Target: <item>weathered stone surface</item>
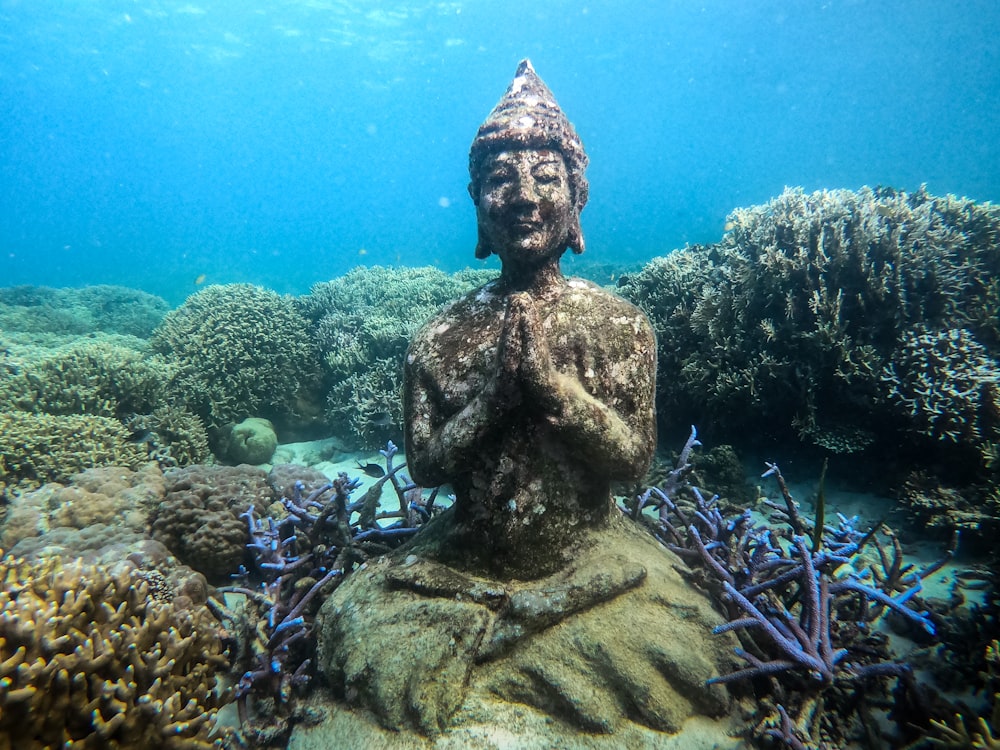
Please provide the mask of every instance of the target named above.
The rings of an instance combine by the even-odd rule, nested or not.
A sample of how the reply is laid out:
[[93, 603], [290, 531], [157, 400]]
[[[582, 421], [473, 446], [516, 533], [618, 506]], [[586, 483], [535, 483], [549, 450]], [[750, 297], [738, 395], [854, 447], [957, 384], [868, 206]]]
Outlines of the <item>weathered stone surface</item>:
[[610, 482], [643, 477], [655, 447], [655, 340], [648, 320], [636, 307], [588, 282], [563, 277], [558, 263], [565, 249], [584, 250], [578, 215], [588, 196], [582, 145], [552, 96], [525, 60], [501, 102], [481, 128], [470, 157], [470, 192], [477, 207], [480, 255], [496, 253], [502, 261], [501, 277], [462, 298], [428, 322], [415, 336], [407, 353], [404, 392], [408, 471], [423, 487], [450, 483], [456, 502], [403, 549], [351, 575], [323, 605], [317, 617], [318, 663], [339, 699], [329, 720], [353, 738], [341, 746], [386, 747], [384, 730], [394, 731], [392, 747], [665, 747], [691, 716], [725, 717], [732, 706], [724, 687], [706, 685], [706, 679], [729, 671], [734, 635], [710, 636], [721, 619], [672, 567], [680, 561], [614, 508]]
[[502, 730], [509, 710], [547, 718], [565, 737], [578, 733], [607, 735], [609, 748], [627, 735], [666, 740], [692, 716], [724, 717], [733, 708], [724, 687], [704, 685], [708, 678], [732, 670], [733, 637], [711, 636], [711, 628], [723, 621], [704, 598], [693, 592], [673, 567], [679, 560], [627, 519], [614, 519], [605, 530], [582, 532], [582, 548], [572, 567], [535, 581], [500, 581], [458, 572], [410, 552], [372, 564], [347, 580], [323, 606], [316, 621], [320, 639], [319, 664], [342, 701], [368, 718], [375, 737], [383, 726], [413, 737], [460, 734], [472, 725]]

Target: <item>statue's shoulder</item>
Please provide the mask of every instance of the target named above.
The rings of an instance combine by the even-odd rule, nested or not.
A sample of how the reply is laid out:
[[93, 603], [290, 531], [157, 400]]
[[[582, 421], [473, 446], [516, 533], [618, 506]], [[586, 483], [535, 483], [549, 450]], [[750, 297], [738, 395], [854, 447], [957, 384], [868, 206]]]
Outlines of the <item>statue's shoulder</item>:
[[490, 313], [504, 304], [503, 297], [497, 290], [498, 280], [493, 280], [447, 303], [429, 319], [427, 325], [449, 319], [474, 317], [485, 312]]
[[595, 322], [627, 319], [642, 328], [651, 327], [644, 312], [626, 299], [588, 280], [574, 277], [567, 280], [569, 290], [568, 301], [571, 306], [578, 308], [586, 313], [586, 317], [594, 319]]
[[412, 342], [424, 340], [437, 340], [450, 331], [454, 332], [472, 325], [476, 325], [486, 318], [491, 318], [502, 312], [504, 304], [503, 297], [496, 290], [496, 280], [483, 285], [446, 304], [429, 318], [418, 330]]

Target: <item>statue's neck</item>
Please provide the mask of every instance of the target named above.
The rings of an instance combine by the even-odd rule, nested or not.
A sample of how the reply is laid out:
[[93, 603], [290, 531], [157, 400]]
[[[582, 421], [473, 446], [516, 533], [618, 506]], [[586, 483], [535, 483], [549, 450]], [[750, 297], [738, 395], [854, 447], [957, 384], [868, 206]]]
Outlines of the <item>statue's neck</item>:
[[561, 271], [558, 257], [547, 260], [538, 266], [515, 266], [509, 263], [503, 265], [500, 277], [500, 283], [503, 293], [526, 292], [532, 296], [541, 299], [552, 296], [557, 296], [565, 286], [566, 281]]

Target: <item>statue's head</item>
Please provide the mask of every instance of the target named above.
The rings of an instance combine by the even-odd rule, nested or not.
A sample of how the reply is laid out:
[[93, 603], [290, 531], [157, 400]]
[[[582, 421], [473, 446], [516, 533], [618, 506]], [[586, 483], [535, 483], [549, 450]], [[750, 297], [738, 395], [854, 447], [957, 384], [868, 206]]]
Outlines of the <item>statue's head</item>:
[[562, 253], [568, 246], [576, 253], [583, 253], [584, 242], [580, 224], [580, 213], [588, 199], [589, 187], [585, 175], [588, 160], [581, 141], [549, 90], [537, 75], [528, 60], [522, 60], [505, 94], [480, 127], [470, 151], [470, 194], [477, 207], [479, 234], [476, 257], [483, 258], [497, 252], [506, 263], [509, 253], [529, 253], [534, 257]]

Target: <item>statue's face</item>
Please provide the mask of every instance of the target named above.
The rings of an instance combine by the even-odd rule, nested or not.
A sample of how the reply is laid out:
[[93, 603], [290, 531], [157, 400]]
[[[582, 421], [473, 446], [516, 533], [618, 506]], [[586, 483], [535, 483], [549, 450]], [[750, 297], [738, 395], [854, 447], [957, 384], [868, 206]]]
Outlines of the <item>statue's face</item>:
[[490, 156], [482, 168], [481, 188], [477, 203], [477, 212], [480, 230], [489, 240], [489, 244], [505, 263], [534, 265], [565, 251], [573, 216], [573, 208], [567, 170], [563, 156], [556, 150], [525, 149], [504, 151]]

